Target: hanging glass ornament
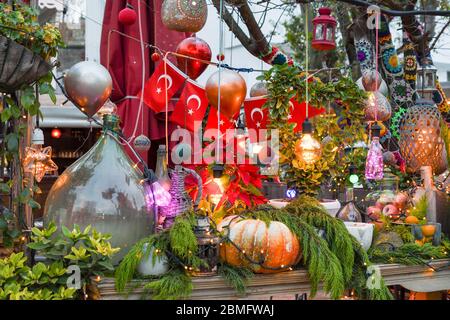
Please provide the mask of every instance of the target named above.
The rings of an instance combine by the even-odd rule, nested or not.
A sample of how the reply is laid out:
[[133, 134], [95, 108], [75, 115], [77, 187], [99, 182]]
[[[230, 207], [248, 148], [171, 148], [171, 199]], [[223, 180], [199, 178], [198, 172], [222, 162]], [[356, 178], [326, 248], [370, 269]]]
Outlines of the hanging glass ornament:
[[159, 145], [159, 147], [157, 151], [157, 158], [155, 172], [156, 178], [157, 178], [160, 185], [167, 191], [169, 191], [171, 186], [171, 181], [168, 174], [167, 153], [165, 145]]
[[365, 90], [368, 91], [378, 91], [380, 88], [383, 80], [381, 75], [378, 71], [369, 69], [367, 69], [362, 71], [362, 84]]
[[267, 83], [263, 81], [258, 81], [260, 82], [257, 82], [251, 87], [250, 92], [250, 97], [255, 97], [264, 96], [268, 95]]
[[447, 167], [445, 143], [442, 138], [441, 131], [441, 116], [436, 105], [430, 101], [422, 100], [418, 100], [414, 106], [407, 109], [400, 123], [399, 131], [400, 133], [400, 141], [399, 139], [400, 152], [406, 161], [407, 167], [407, 171], [411, 173], [418, 173], [421, 166], [432, 166], [434, 174], [439, 174], [443, 173]]
[[[384, 80], [383, 78], [381, 81], [381, 85], [380, 83], [378, 91], [379, 92], [386, 97], [388, 96], [389, 92], [388, 86]], [[361, 76], [356, 82], [357, 86], [362, 90], [367, 91], [363, 84], [363, 80]]]
[[151, 140], [146, 136], [142, 134], [140, 135], [134, 139], [133, 144], [135, 150], [141, 152], [147, 152], [150, 150], [151, 146]]
[[103, 119], [103, 133], [97, 142], [88, 152], [69, 167], [63, 173], [56, 181], [50, 191], [45, 204], [44, 213], [44, 224], [48, 225], [53, 220], [60, 229], [62, 225], [71, 228], [76, 224], [83, 228], [89, 225], [101, 232], [112, 235], [111, 244], [122, 249], [114, 257], [114, 263], [118, 262], [136, 242], [152, 233], [154, 216], [147, 207], [142, 174], [136, 170], [134, 165], [123, 149], [122, 145], [118, 142], [119, 118], [114, 115], [105, 115]]
[[366, 161], [365, 171], [365, 175], [366, 179], [373, 180], [381, 180], [383, 177], [383, 170], [384, 166], [383, 161], [383, 150], [381, 145], [379, 141], [380, 132], [381, 128], [376, 124], [372, 128], [372, 141], [370, 145]]
[[381, 121], [383, 122], [389, 120], [391, 116], [391, 106], [389, 102], [386, 97], [379, 92], [369, 92], [364, 111], [365, 113], [365, 121]]
[[208, 10], [206, 0], [164, 0], [161, 9], [161, 18], [163, 23], [168, 29], [183, 32], [191, 32], [195, 33], [201, 30], [206, 23]]

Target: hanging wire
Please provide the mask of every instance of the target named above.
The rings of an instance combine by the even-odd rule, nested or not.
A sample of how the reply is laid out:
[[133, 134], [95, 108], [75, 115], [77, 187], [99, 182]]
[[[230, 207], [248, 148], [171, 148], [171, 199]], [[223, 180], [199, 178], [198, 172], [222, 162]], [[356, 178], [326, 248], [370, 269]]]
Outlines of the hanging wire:
[[220, 7], [219, 14], [220, 18], [219, 29], [219, 53], [218, 76], [218, 95], [217, 100], [218, 98], [217, 107], [217, 122], [218, 128], [217, 126], [216, 158], [216, 162], [220, 164], [220, 141], [221, 135], [220, 137], [221, 130], [220, 132], [221, 110], [221, 85], [222, 63], [222, 56], [224, 55], [223, 30], [223, 9], [224, 3], [223, 5], [223, 0], [220, 0]]

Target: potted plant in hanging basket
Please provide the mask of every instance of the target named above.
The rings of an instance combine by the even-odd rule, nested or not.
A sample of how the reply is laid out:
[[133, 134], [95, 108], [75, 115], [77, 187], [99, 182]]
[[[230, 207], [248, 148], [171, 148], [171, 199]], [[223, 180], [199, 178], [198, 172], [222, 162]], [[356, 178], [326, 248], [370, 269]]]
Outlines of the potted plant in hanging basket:
[[0, 91], [6, 93], [11, 93], [35, 82], [49, 73], [53, 66], [49, 63], [49, 59], [55, 56], [58, 47], [63, 45], [60, 32], [56, 27], [50, 24], [42, 26], [38, 23], [36, 10], [26, 5], [21, 5], [17, 4], [13, 7], [7, 4], [0, 3]]

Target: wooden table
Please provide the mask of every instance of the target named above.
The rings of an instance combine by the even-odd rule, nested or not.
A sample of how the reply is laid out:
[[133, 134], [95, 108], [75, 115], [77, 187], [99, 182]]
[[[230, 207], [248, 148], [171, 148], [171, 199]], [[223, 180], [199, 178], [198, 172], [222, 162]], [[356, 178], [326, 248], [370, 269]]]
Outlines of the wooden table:
[[[247, 294], [244, 296], [238, 296], [234, 290], [226, 284], [222, 278], [218, 276], [200, 277], [194, 277], [193, 282], [194, 288], [190, 299], [197, 300], [224, 300], [247, 299], [257, 299], [266, 298], [276, 295], [281, 295], [309, 293], [310, 287], [307, 271], [303, 269], [268, 275], [256, 275], [249, 283], [247, 287]], [[442, 268], [440, 271], [433, 271], [430, 267], [418, 266], [407, 266], [395, 264], [378, 265], [384, 280], [387, 285], [399, 285], [409, 290], [421, 292], [429, 292], [445, 290], [450, 290], [450, 268], [448, 265], [450, 260], [440, 260], [432, 263], [433, 268]], [[142, 289], [139, 280], [133, 281], [130, 287], [135, 288], [130, 294], [124, 295], [117, 293], [114, 287], [114, 279], [110, 278], [105, 278], [97, 284], [102, 299], [107, 300], [130, 299], [130, 300], [141, 299]]]

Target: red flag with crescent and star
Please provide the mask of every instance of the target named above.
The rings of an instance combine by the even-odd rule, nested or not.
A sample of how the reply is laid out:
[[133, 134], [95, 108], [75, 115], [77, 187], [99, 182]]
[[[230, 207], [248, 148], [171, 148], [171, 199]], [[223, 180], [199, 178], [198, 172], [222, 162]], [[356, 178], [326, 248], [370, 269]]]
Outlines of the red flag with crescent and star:
[[[166, 107], [166, 100], [169, 101], [185, 82], [186, 76], [180, 71], [168, 60], [163, 60], [156, 68], [152, 75], [145, 84], [143, 99], [145, 104], [157, 113], [165, 111]], [[140, 91], [137, 96], [140, 97]], [[166, 92], [166, 87], [167, 89], [167, 95]]]
[[194, 122], [197, 121], [202, 122], [204, 116], [208, 105], [208, 101], [205, 90], [192, 80], [188, 79], [179, 99], [169, 120], [192, 132], [194, 131]]
[[[306, 109], [307, 105], [306, 102], [298, 103], [295, 99], [291, 99], [289, 103], [291, 108], [291, 112], [288, 117], [288, 122], [297, 124], [293, 131], [298, 132], [302, 130], [302, 125], [306, 118]], [[308, 117], [311, 118], [315, 116], [319, 115], [325, 112], [325, 108], [317, 108], [313, 106], [309, 105], [308, 113]]]
[[[219, 121], [218, 116], [218, 110], [214, 107], [211, 106], [209, 113], [205, 130], [212, 129], [217, 130]], [[220, 116], [220, 128], [219, 126], [220, 134], [222, 135], [226, 134], [226, 130], [229, 129], [235, 128], [234, 121], [229, 119], [228, 117], [222, 114]]]
[[249, 129], [266, 129], [269, 121], [268, 114], [268, 108], [263, 108], [263, 106], [266, 102], [268, 98], [263, 98], [257, 97], [259, 98], [253, 98], [247, 99], [244, 103], [244, 107], [246, 123]]

